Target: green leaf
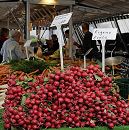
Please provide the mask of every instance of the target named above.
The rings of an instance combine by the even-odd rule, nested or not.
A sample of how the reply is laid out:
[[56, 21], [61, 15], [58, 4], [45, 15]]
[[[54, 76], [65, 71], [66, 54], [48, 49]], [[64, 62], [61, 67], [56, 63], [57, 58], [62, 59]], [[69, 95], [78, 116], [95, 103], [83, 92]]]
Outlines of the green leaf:
[[86, 76], [86, 79], [89, 80], [91, 78], [88, 76]]
[[96, 60], [96, 62], [102, 69], [102, 62], [100, 60]]
[[15, 130], [17, 129], [11, 126], [11, 130]]
[[95, 74], [94, 73], [95, 80], [100, 81], [102, 81], [102, 78]]
[[111, 108], [116, 108], [116, 106], [112, 104], [107, 105]]
[[11, 130], [24, 130], [20, 127], [15, 128], [11, 126]]
[[24, 95], [22, 96], [21, 105], [25, 105], [26, 95]]
[[44, 82], [48, 82], [49, 79], [46, 77], [44, 78]]
[[26, 83], [21, 86], [25, 89], [27, 89], [31, 87]]
[[31, 82], [35, 81], [34, 80], [33, 78], [26, 78], [26, 81]]
[[46, 84], [49, 80], [46, 76], [44, 79], [44, 84]]
[[53, 111], [49, 108], [47, 108], [49, 112]]
[[37, 89], [40, 89], [40, 86], [36, 86]]
[[66, 113], [65, 116], [68, 116], [70, 114]]
[[31, 86], [28, 85], [28, 82], [31, 82], [35, 80], [33, 78], [29, 78], [27, 79], [25, 80], [27, 81], [18, 81], [18, 79], [16, 85], [19, 85], [26, 89], [30, 88]]
[[16, 84], [17, 85], [22, 85], [24, 81], [18, 81], [17, 79]]

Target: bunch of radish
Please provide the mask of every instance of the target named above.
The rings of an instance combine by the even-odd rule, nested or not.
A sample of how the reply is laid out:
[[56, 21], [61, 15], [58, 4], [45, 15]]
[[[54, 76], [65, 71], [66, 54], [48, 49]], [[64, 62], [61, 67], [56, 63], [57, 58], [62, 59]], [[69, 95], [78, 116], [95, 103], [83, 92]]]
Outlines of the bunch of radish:
[[8, 83], [9, 86], [6, 94], [7, 94], [4, 105], [3, 103], [5, 111], [3, 115], [4, 124], [5, 128], [16, 127], [21, 127], [27, 130], [38, 130], [42, 127], [43, 128], [49, 128], [72, 127], [70, 128], [79, 127], [94, 127], [98, 125], [107, 126], [110, 128], [114, 128], [115, 125], [129, 125], [129, 106], [126, 101], [121, 98], [118, 92], [113, 89], [112, 82], [112, 78], [107, 76], [102, 73], [98, 65], [92, 66], [94, 65], [89, 65], [85, 71], [79, 67], [69, 67], [63, 72], [59, 71], [52, 73], [46, 78], [44, 78], [40, 75], [33, 79], [28, 79], [24, 77], [18, 79], [14, 76], [11, 76]]

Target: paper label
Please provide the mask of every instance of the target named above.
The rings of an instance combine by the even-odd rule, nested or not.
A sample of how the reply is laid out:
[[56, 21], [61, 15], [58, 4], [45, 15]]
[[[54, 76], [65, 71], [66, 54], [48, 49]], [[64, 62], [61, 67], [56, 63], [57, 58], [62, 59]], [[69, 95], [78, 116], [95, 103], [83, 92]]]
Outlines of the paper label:
[[66, 24], [68, 23], [73, 13], [71, 12], [66, 14], [55, 16], [55, 17], [50, 27], [57, 26], [61, 25]]
[[115, 40], [116, 39], [117, 29], [118, 28], [97, 28], [99, 29], [94, 29], [93, 33], [92, 40]]

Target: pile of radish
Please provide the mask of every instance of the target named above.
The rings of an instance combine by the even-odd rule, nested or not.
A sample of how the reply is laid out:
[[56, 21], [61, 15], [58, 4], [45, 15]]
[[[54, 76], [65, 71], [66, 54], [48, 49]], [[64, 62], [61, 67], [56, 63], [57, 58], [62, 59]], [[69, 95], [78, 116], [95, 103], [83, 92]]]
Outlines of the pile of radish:
[[5, 110], [3, 114], [4, 126], [5, 128], [16, 127], [20, 127], [26, 130], [38, 130], [41, 128], [49, 128], [72, 127], [70, 128], [79, 127], [95, 127], [98, 125], [106, 126], [110, 128], [114, 128], [114, 126], [119, 125], [129, 125], [129, 106], [126, 101], [121, 98], [118, 92], [113, 89], [112, 84], [112, 78], [105, 75], [100, 70], [98, 65], [92, 66], [94, 65], [89, 65], [85, 71], [79, 67], [68, 67], [64, 72], [58, 71], [54, 73], [49, 74], [48, 78], [44, 78], [40, 75], [33, 79], [28, 79], [24, 77], [17, 79], [13, 74], [10, 78], [8, 82], [9, 87], [6, 93], [6, 97], [5, 102], [3, 105]]

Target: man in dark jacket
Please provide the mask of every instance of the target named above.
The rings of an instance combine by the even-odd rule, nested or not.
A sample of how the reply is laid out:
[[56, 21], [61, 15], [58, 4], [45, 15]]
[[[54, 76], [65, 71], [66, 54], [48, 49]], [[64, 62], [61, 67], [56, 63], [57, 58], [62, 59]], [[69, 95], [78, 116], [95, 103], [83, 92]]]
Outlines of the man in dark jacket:
[[56, 34], [52, 34], [51, 36], [53, 44], [52, 48], [53, 50], [53, 52], [59, 49], [59, 44], [58, 39]]
[[98, 57], [98, 49], [96, 43], [96, 41], [94, 40], [92, 40], [92, 34], [89, 30], [89, 24], [85, 23], [82, 24], [82, 29], [85, 35], [84, 34], [83, 44], [83, 48], [84, 54], [91, 48], [93, 48], [91, 52], [89, 53], [88, 58], [92, 59], [93, 58], [97, 59]]
[[[5, 40], [6, 41], [8, 39], [9, 31], [9, 29], [5, 28], [1, 28], [0, 31], [0, 51], [2, 47]], [[3, 57], [0, 53], [0, 64], [2, 61]]]

